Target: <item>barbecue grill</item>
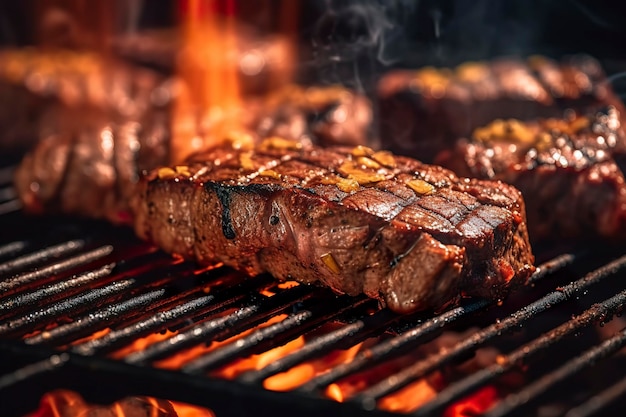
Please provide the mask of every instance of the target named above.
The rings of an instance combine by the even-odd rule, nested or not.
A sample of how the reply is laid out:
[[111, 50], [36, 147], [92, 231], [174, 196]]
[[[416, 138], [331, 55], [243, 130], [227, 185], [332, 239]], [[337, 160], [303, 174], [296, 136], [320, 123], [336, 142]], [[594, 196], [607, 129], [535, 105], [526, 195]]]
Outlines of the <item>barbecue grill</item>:
[[[471, 299], [448, 311], [399, 316], [377, 306], [373, 300], [335, 295], [325, 289], [300, 285], [283, 287], [267, 276], [248, 278], [226, 268], [204, 269], [171, 257], [135, 239], [130, 231], [95, 222], [64, 218], [30, 218], [22, 214], [10, 184], [12, 166], [1, 169], [0, 222], [3, 231], [0, 244], [0, 349], [3, 359], [0, 369], [0, 402], [5, 416], [21, 416], [34, 409], [42, 395], [57, 388], [73, 389], [90, 402], [105, 404], [128, 396], [147, 395], [209, 407], [217, 416], [256, 416], [260, 414], [331, 415], [398, 415], [377, 407], [377, 401], [435, 372], [460, 368], [483, 347], [495, 347], [499, 353], [494, 362], [468, 372], [456, 372], [435, 397], [414, 412], [416, 416], [440, 415], [454, 403], [488, 386], [502, 387], [502, 378], [514, 372], [522, 376], [499, 397], [486, 415], [558, 415], [577, 416], [600, 415], [624, 408], [626, 329], [619, 314], [626, 303], [626, 253], [623, 247], [599, 246], [536, 248], [540, 264], [529, 285], [503, 302]], [[365, 386], [342, 402], [333, 401], [324, 394], [329, 385], [380, 366], [435, 342], [451, 331], [463, 331], [463, 337], [427, 355], [420, 356]], [[337, 349], [347, 349], [367, 340], [352, 360], [337, 364], [286, 393], [263, 388], [263, 380]], [[231, 379], [216, 375], [214, 371], [246, 357], [264, 352], [305, 335], [305, 345], [257, 369], [248, 370]], [[174, 369], [163, 369], [157, 364], [184, 351], [242, 334], [239, 339], [205, 352]], [[161, 333], [161, 339], [140, 350], [121, 351], [140, 338]], [[262, 327], [258, 325], [280, 315], [284, 319]]]
[[[600, 242], [573, 243], [560, 241], [534, 247], [538, 268], [529, 285], [503, 300], [466, 299], [459, 306], [439, 312], [422, 312], [402, 317], [378, 306], [375, 301], [364, 297], [337, 296], [327, 289], [302, 285], [283, 285], [266, 275], [250, 278], [225, 267], [205, 268], [174, 258], [135, 238], [130, 230], [101, 222], [65, 217], [31, 217], [23, 214], [11, 182], [18, 158], [0, 154], [0, 408], [3, 416], [23, 416], [36, 409], [42, 395], [58, 389], [71, 389], [93, 404], [108, 404], [132, 396], [150, 396], [209, 408], [217, 417], [273, 415], [330, 416], [396, 416], [402, 413], [383, 406], [384, 401], [425, 379], [436, 385], [436, 393], [410, 413], [419, 416], [568, 416], [619, 415], [626, 407], [626, 323], [620, 315], [626, 301], [626, 247]], [[621, 46], [624, 34], [609, 12], [587, 18], [583, 7], [562, 20], [551, 2], [530, 2], [546, 4], [545, 20], [554, 20], [537, 41], [544, 44], [535, 53], [586, 52], [602, 56], [608, 73], [623, 72]], [[448, 38], [450, 45], [430, 44], [397, 66], [415, 67], [435, 61], [445, 66], [501, 54], [520, 52], [509, 37], [470, 52], [468, 45], [491, 37], [492, 30], [470, 38], [464, 34], [482, 16], [469, 15]], [[264, 382], [291, 370], [348, 350], [355, 356], [329, 365], [284, 393], [270, 389]], [[419, 23], [411, 26], [408, 14], [402, 18], [409, 38], [439, 37], [441, 10], [432, 7], [435, 2], [420, 2]], [[304, 337], [304, 344], [271, 360], [229, 376], [224, 370], [250, 358], [261, 356]], [[347, 46], [340, 37], [336, 46], [324, 50], [330, 58], [316, 69], [324, 77], [329, 67], [336, 78], [339, 66], [333, 57]], [[314, 1], [301, 14], [308, 16], [301, 31], [309, 37], [324, 10]], [[458, 406], [487, 391], [493, 394], [486, 406], [455, 411]], [[347, 381], [356, 381], [354, 391], [339, 401], [329, 388]], [[526, 33], [522, 26], [536, 17], [528, 15], [514, 32], [506, 18], [496, 21], [512, 33]], [[367, 90], [371, 75], [361, 66], [354, 82]], [[32, 30], [19, 31], [18, 41], [28, 43]], [[354, 71], [352, 59], [347, 66]]]

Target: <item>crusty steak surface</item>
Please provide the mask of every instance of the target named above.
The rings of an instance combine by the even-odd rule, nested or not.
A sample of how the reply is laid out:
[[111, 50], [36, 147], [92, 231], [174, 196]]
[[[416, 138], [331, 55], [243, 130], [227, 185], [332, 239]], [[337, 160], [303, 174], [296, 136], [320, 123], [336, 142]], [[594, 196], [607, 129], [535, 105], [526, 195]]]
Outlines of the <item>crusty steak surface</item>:
[[527, 205], [529, 234], [532, 241], [568, 237], [598, 237], [622, 241], [626, 235], [626, 183], [623, 171], [624, 152], [626, 141], [617, 109], [610, 108], [584, 116], [567, 119], [548, 119], [531, 122], [521, 122], [517, 120], [499, 120], [475, 131], [471, 138], [459, 140], [454, 148], [439, 155], [437, 162], [448, 167], [460, 175], [501, 180], [521, 190]]
[[382, 146], [397, 153], [416, 157], [426, 162], [432, 162], [439, 152], [451, 148], [459, 137], [468, 137], [475, 129], [500, 118], [505, 119], [512, 118], [524, 121], [553, 117], [562, 117], [566, 110], [571, 109], [582, 114], [611, 105], [621, 111], [624, 107], [616, 93], [612, 89], [598, 61], [588, 56], [581, 55], [562, 59], [559, 63], [543, 57], [534, 57], [524, 60], [509, 58], [501, 58], [483, 62], [467, 62], [453, 69], [427, 67], [419, 70], [393, 70], [384, 75], [378, 85], [378, 107], [380, 111], [380, 133]]
[[268, 272], [281, 280], [296, 280], [302, 283], [321, 283], [340, 293], [363, 294], [380, 300], [394, 311], [404, 313], [427, 309], [438, 309], [455, 302], [465, 295], [498, 298], [504, 297], [511, 288], [525, 283], [534, 269], [526, 228], [524, 203], [518, 189], [500, 182], [458, 178], [451, 171], [386, 152], [376, 152], [364, 147], [321, 148], [270, 137], [253, 149], [217, 148], [196, 156], [185, 165], [154, 170], [140, 182], [134, 203], [136, 233], [165, 250], [205, 264], [223, 263], [253, 275]]

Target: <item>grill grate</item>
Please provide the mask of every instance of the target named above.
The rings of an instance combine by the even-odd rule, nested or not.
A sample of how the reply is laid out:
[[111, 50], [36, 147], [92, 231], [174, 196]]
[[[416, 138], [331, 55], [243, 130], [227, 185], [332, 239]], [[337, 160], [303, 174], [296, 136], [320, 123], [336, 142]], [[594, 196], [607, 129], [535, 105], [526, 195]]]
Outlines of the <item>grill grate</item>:
[[[248, 278], [226, 268], [206, 269], [167, 256], [134, 239], [128, 231], [93, 222], [23, 217], [9, 187], [2, 187], [4, 176], [10, 179], [10, 170], [0, 170], [0, 226], [9, 232], [0, 239], [0, 353], [13, 359], [0, 365], [0, 403], [7, 405], [6, 415], [21, 415], [34, 408], [45, 390], [62, 387], [76, 390], [94, 402], [109, 402], [128, 395], [151, 395], [210, 407], [219, 415], [258, 415], [261, 406], [280, 413], [385, 416], [396, 415], [376, 408], [379, 401], [434, 373], [461, 366], [483, 347], [496, 347], [502, 352], [493, 363], [467, 374], [455, 374], [435, 397], [415, 411], [415, 416], [441, 415], [450, 405], [487, 386], [497, 385], [503, 376], [522, 369], [527, 379], [488, 411], [488, 416], [539, 415], [541, 405], [566, 402], [554, 415], [592, 416], [623, 406], [626, 382], [621, 374], [574, 397], [566, 394], [581, 373], [592, 371], [604, 360], [619, 359], [626, 337], [624, 330], [601, 336], [596, 324], [608, 322], [626, 303], [626, 289], [621, 280], [626, 261], [623, 248], [571, 250], [541, 256], [548, 260], [541, 264], [528, 286], [502, 304], [485, 300], [468, 300], [460, 306], [436, 315], [421, 313], [403, 317], [379, 308], [374, 301], [361, 297], [336, 296], [323, 288], [278, 285], [269, 275]], [[441, 334], [468, 329], [472, 332], [450, 346], [425, 355], [398, 370], [391, 369], [341, 403], [325, 398], [328, 387], [371, 371], [436, 342]], [[352, 360], [334, 366], [285, 394], [264, 389], [264, 381], [298, 366], [363, 343]], [[226, 366], [304, 336], [303, 346], [257, 369], [245, 369], [229, 381], [215, 373]], [[160, 369], [160, 362], [213, 342], [220, 344], [186, 360], [177, 370]], [[128, 346], [158, 333], [161, 337], [144, 348], [125, 351]], [[572, 344], [571, 354], [563, 354], [546, 366], [544, 356], [559, 352], [564, 343]]]

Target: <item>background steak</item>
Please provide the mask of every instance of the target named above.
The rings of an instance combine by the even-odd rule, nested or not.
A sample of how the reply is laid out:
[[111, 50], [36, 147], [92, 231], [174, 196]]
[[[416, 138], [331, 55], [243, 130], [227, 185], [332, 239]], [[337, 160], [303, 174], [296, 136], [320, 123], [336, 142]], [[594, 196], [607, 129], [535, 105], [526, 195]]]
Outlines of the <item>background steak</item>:
[[624, 115], [622, 103], [612, 90], [599, 63], [593, 58], [583, 55], [566, 58], [558, 62], [542, 57], [533, 57], [526, 60], [502, 58], [484, 62], [469, 62], [452, 69], [437, 69], [429, 67], [418, 70], [401, 70], [389, 72], [382, 77], [378, 85], [378, 106], [380, 110], [380, 130], [382, 146], [395, 152], [416, 157], [428, 163], [441, 151], [453, 147], [457, 139], [470, 136], [474, 129], [498, 119], [514, 118], [521, 120], [531, 120], [539, 118], [561, 117], [568, 108], [584, 114], [612, 104]]
[[623, 240], [626, 230], [626, 182], [621, 168], [626, 141], [621, 125], [618, 111], [612, 107], [605, 111], [594, 113], [590, 116], [565, 119], [549, 119], [533, 122], [523, 123], [516, 120], [496, 121], [481, 129], [477, 129], [469, 140], [460, 140], [454, 149], [440, 153], [437, 161], [461, 175], [487, 179], [498, 179], [515, 186], [523, 193], [527, 206], [529, 233], [533, 241], [554, 237], [600, 237]]

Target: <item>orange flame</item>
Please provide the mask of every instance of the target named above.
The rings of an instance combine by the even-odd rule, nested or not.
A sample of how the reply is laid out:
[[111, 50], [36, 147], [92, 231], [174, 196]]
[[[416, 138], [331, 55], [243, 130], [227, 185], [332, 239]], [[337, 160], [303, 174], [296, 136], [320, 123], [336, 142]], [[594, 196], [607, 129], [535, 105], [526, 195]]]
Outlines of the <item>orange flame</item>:
[[237, 58], [232, 55], [237, 54], [238, 48], [235, 30], [235, 9], [234, 0], [186, 0], [182, 18], [183, 40], [182, 49], [177, 62], [177, 70], [182, 82], [174, 107], [172, 132], [173, 136], [172, 161], [180, 161], [196, 151], [219, 144], [230, 132], [239, 130], [238, 113], [241, 107], [241, 99], [238, 78]]
[[[303, 363], [292, 368], [285, 372], [277, 374], [266, 379], [263, 384], [266, 389], [277, 391], [287, 391], [293, 389], [325, 371], [342, 363], [350, 362], [361, 348], [361, 343], [360, 343], [346, 350], [336, 350], [321, 358]], [[266, 365], [258, 367], [259, 369]]]
[[148, 415], [156, 417], [215, 417], [214, 413], [208, 409], [180, 402], [162, 400], [151, 397], [129, 397], [107, 406], [89, 404], [76, 392], [65, 390], [56, 390], [46, 394], [41, 398], [39, 408], [25, 417], [83, 417], [91, 415], [111, 415], [117, 417], [129, 417], [135, 415]]

